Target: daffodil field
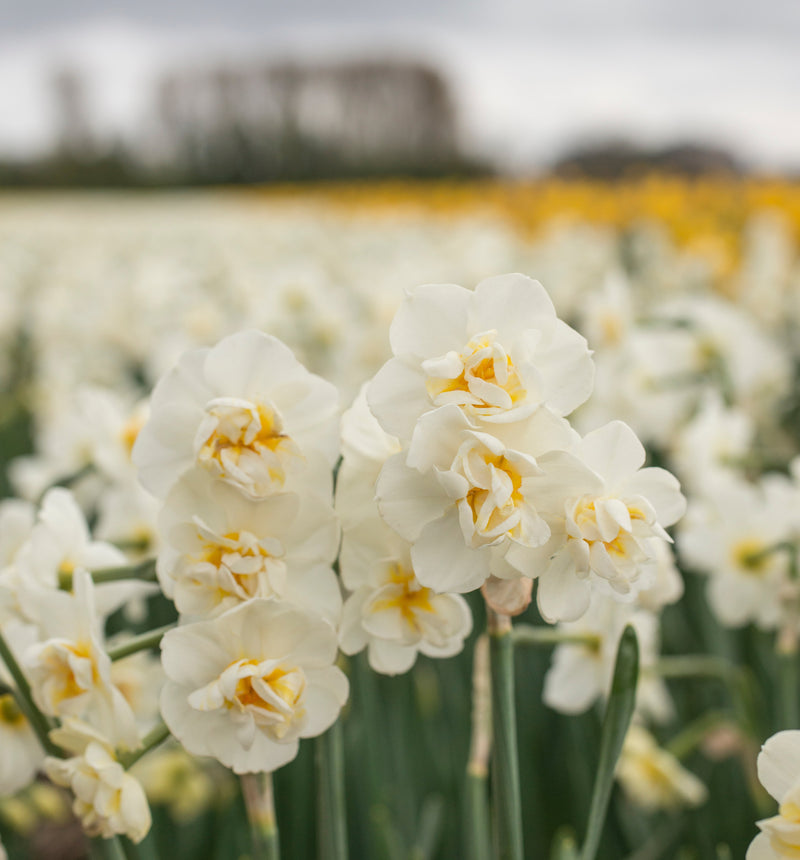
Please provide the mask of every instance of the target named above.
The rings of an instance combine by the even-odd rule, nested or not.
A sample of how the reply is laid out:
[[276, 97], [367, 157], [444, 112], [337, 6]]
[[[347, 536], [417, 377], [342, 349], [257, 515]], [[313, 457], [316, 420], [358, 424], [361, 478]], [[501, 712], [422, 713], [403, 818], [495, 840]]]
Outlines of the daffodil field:
[[682, 180], [651, 176], [610, 185], [561, 181], [335, 185], [181, 193], [0, 195], [0, 859], [426, 860], [761, 859], [800, 857], [800, 187], [770, 180]]

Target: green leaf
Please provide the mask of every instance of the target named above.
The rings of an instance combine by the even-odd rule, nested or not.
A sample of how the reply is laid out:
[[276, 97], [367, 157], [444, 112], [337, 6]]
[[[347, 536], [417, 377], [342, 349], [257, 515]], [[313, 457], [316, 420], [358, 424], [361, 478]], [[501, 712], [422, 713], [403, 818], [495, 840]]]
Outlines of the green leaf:
[[619, 643], [613, 679], [602, 728], [599, 762], [594, 784], [586, 835], [581, 854], [581, 860], [594, 860], [597, 853], [614, 780], [614, 772], [633, 713], [639, 669], [639, 653], [637, 637], [633, 628], [629, 624], [625, 629]]

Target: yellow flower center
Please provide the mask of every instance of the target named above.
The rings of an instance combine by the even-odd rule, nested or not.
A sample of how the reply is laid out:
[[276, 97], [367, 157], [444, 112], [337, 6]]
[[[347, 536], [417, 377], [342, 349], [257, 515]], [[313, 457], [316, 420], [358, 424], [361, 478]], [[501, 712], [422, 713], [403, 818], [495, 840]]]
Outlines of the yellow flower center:
[[763, 552], [766, 548], [766, 544], [758, 538], [746, 537], [736, 542], [731, 549], [731, 557], [735, 566], [739, 571], [752, 576], [761, 576], [766, 572], [769, 562], [769, 556]]
[[120, 430], [119, 437], [125, 451], [130, 459], [133, 448], [139, 433], [144, 425], [145, 421], [145, 415], [137, 412], [128, 419]]
[[200, 441], [197, 456], [198, 462], [218, 477], [241, 485], [255, 496], [263, 496], [283, 486], [292, 461], [303, 460], [302, 455], [296, 444], [284, 431], [279, 415], [263, 404], [222, 398], [209, 404], [206, 410], [207, 420], [202, 431], [208, 434]]
[[400, 586], [402, 590], [392, 596], [375, 601], [370, 608], [374, 612], [390, 610], [399, 610], [405, 622], [409, 624], [415, 630], [419, 631], [419, 624], [415, 614], [419, 612], [435, 613], [434, 608], [430, 602], [434, 594], [431, 589], [421, 586], [416, 579], [413, 570], [405, 568], [400, 562], [392, 562], [389, 567], [389, 580], [394, 585]]
[[283, 737], [294, 723], [305, 715], [305, 710], [302, 705], [302, 701], [306, 686], [306, 678], [301, 668], [274, 667], [268, 674], [261, 676], [249, 669], [258, 667], [259, 660], [243, 660], [234, 665], [241, 674], [237, 681], [233, 698], [226, 703], [229, 708], [236, 708], [253, 711], [257, 722], [268, 724], [272, 733], [279, 738]]
[[480, 414], [491, 414], [510, 409], [525, 397], [526, 392], [511, 358], [500, 345], [495, 343], [496, 331], [490, 331], [478, 336], [467, 344], [459, 355], [452, 354], [447, 358], [453, 358], [449, 371], [453, 375], [441, 375], [444, 371], [443, 363], [438, 361], [427, 370], [426, 389], [433, 403], [438, 406], [453, 403], [470, 408]]

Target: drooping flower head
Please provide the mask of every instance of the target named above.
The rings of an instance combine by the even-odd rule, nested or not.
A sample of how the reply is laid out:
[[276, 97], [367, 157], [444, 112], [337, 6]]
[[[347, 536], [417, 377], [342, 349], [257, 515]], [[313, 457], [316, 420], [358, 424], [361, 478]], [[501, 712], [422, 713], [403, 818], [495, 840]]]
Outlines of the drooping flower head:
[[49, 757], [45, 760], [45, 770], [52, 781], [73, 791], [74, 797], [73, 810], [88, 835], [108, 838], [118, 834], [126, 835], [137, 844], [147, 835], [151, 825], [151, 815], [144, 791], [136, 778], [126, 772], [116, 757], [113, 746], [106, 737], [91, 726], [73, 718], [67, 718], [62, 726], [52, 731], [49, 737], [72, 756], [65, 759]]

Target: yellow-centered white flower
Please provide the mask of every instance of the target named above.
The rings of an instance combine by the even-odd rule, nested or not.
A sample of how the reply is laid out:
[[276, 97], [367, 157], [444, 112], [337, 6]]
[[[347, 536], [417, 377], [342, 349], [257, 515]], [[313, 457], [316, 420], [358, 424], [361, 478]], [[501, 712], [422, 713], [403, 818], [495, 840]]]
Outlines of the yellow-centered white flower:
[[537, 509], [537, 483], [545, 473], [538, 455], [569, 447], [579, 439], [566, 421], [542, 406], [523, 421], [494, 425], [491, 433], [476, 430], [459, 406], [450, 404], [428, 412], [418, 420], [408, 451], [392, 456], [383, 466], [376, 488], [378, 507], [387, 525], [412, 544], [411, 557], [414, 571], [421, 584], [439, 591], [465, 592], [480, 586], [490, 574], [502, 577], [519, 577], [526, 571], [510, 566], [505, 559], [512, 546], [529, 548], [541, 546], [550, 536], [550, 528]]
[[436, 593], [419, 583], [414, 573], [410, 555], [410, 545], [381, 521], [374, 497], [374, 485], [383, 463], [400, 448], [397, 440], [385, 433], [369, 412], [363, 388], [353, 405], [342, 417], [342, 442], [343, 460], [338, 474], [336, 504], [343, 528], [339, 567], [344, 585], [351, 593], [344, 606], [340, 628], [340, 646], [345, 654], [354, 654], [367, 647], [370, 666], [380, 673], [396, 674], [409, 670], [420, 653], [433, 657], [447, 657], [459, 652], [473, 624], [469, 607], [460, 595]]
[[65, 759], [51, 757], [45, 758], [45, 770], [49, 778], [56, 784], [72, 790], [74, 796], [73, 811], [80, 820], [87, 835], [108, 838], [118, 834], [127, 836], [136, 844], [145, 837], [151, 827], [151, 815], [143, 788], [134, 776], [127, 773], [116, 757], [114, 749], [110, 741], [94, 728], [76, 719], [67, 718], [61, 727], [54, 730], [49, 734], [54, 743], [73, 755]]
[[509, 564], [538, 576], [537, 601], [542, 616], [549, 621], [578, 619], [587, 609], [594, 589], [620, 600], [633, 601], [638, 593], [654, 584], [660, 555], [655, 542], [671, 540], [664, 529], [678, 520], [687, 506], [675, 477], [662, 468], [644, 467], [645, 450], [631, 429], [622, 422], [612, 422], [585, 436], [575, 448], [574, 453], [556, 452], [546, 461], [545, 474], [537, 480], [535, 501], [551, 532], [550, 540], [538, 547], [512, 546], [506, 556]]
[[650, 812], [663, 809], [672, 810], [687, 806], [694, 807], [704, 803], [708, 795], [706, 787], [702, 781], [683, 767], [675, 756], [658, 745], [654, 737], [640, 725], [632, 723], [625, 738], [616, 771], [616, 777], [632, 803]]
[[58, 717], [70, 716], [84, 718], [117, 744], [132, 749], [140, 744], [132, 708], [111, 680], [111, 661], [103, 647], [99, 616], [95, 612], [92, 582], [89, 572], [79, 568], [73, 573], [74, 593], [55, 591], [41, 595], [43, 641], [28, 648], [23, 659], [36, 705], [47, 715]]
[[299, 738], [318, 735], [334, 722], [349, 693], [345, 675], [333, 665], [338, 650], [334, 627], [316, 615], [284, 603], [254, 599], [211, 620], [182, 626], [166, 634], [162, 642], [162, 660], [168, 680], [161, 695], [161, 712], [169, 728], [190, 753], [212, 756], [238, 773], [272, 771], [296, 757]]
[[472, 291], [453, 284], [422, 285], [407, 296], [391, 324], [390, 337], [394, 358], [389, 360], [370, 383], [367, 394], [370, 407], [385, 431], [407, 442], [419, 417], [432, 408], [456, 404], [475, 426], [523, 420], [543, 404], [559, 415], [567, 415], [590, 395], [593, 377], [593, 364], [584, 338], [557, 318], [551, 301], [541, 284], [517, 273], [485, 279]]
[[151, 417], [139, 433], [132, 454], [145, 488], [163, 498], [181, 475], [196, 465], [256, 500], [287, 489], [293, 475], [317, 471], [321, 457], [323, 474], [329, 470], [336, 458], [336, 425], [337, 391], [331, 384], [307, 371], [280, 340], [257, 331], [244, 331], [221, 340], [214, 348], [191, 351], [183, 355], [177, 366], [158, 383], [151, 398]]
[[253, 598], [281, 599], [313, 609], [334, 623], [338, 620], [341, 598], [336, 578], [330, 566], [338, 550], [339, 532], [333, 508], [309, 492], [276, 494], [256, 503], [225, 482], [213, 479], [201, 468], [187, 472], [169, 494], [159, 519], [162, 547], [157, 564], [157, 571], [163, 589], [183, 615], [204, 616], [216, 614]]

